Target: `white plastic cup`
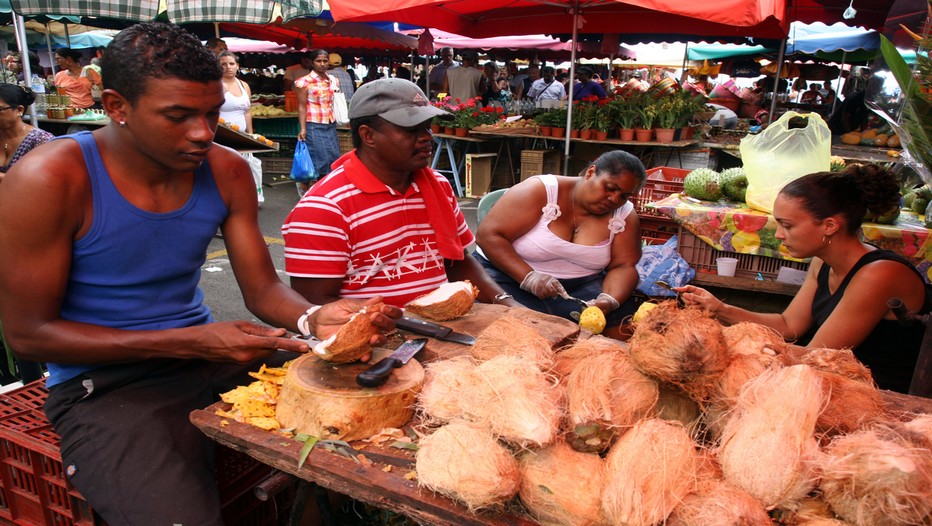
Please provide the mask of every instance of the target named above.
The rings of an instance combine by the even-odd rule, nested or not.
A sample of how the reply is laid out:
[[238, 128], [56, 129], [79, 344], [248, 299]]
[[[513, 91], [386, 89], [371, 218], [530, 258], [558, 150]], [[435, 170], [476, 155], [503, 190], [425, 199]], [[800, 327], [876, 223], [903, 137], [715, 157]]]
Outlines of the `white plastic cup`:
[[721, 276], [734, 277], [736, 271], [738, 260], [735, 258], [725, 257], [721, 257], [716, 259], [717, 267], [717, 274]]

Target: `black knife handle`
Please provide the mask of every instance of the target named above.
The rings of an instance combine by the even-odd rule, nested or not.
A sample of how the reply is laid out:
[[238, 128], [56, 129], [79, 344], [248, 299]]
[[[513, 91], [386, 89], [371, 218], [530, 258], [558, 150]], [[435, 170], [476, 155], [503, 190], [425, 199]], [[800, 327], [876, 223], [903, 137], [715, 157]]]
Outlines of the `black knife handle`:
[[389, 357], [384, 358], [368, 369], [357, 375], [356, 380], [359, 385], [365, 387], [378, 387], [385, 383], [389, 377], [393, 369], [402, 365], [401, 361], [395, 358]]
[[452, 328], [419, 319], [404, 316], [395, 321], [396, 327], [412, 332], [437, 338], [444, 338], [452, 332]]

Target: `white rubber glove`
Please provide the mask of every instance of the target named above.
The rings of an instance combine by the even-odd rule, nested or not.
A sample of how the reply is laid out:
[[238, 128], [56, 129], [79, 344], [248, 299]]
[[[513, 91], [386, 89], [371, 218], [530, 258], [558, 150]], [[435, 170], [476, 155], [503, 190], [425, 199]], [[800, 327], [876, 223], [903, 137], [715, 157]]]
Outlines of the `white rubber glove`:
[[615, 298], [608, 294], [603, 292], [598, 295], [595, 299], [587, 301], [587, 304], [591, 306], [596, 306], [606, 313], [610, 312], [620, 307], [620, 303]]
[[528, 273], [520, 284], [520, 288], [532, 294], [541, 299], [551, 298], [559, 296], [563, 297], [567, 294], [560, 281], [548, 274], [532, 270]]

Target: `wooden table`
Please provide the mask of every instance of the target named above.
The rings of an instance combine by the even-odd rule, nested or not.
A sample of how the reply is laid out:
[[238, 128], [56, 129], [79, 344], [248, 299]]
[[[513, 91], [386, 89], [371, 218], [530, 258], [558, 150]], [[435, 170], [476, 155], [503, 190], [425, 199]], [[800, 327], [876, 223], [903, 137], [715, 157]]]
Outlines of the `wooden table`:
[[[524, 516], [510, 510], [474, 514], [455, 501], [418, 487], [416, 480], [408, 480], [404, 476], [414, 470], [414, 451], [378, 446], [353, 441], [351, 455], [363, 454], [372, 465], [317, 447], [312, 451], [300, 469], [297, 465], [302, 443], [290, 438], [233, 421], [223, 424], [223, 419], [214, 413], [217, 408], [226, 408], [228, 404], [218, 403], [205, 409], [192, 412], [190, 418], [192, 423], [217, 442], [244, 453], [274, 468], [367, 503], [403, 514], [426, 524], [449, 526], [520, 526], [537, 524]], [[575, 340], [580, 334], [579, 326], [568, 320], [524, 309], [476, 303], [470, 316], [444, 323], [459, 332], [476, 335], [486, 326], [503, 315], [512, 314], [532, 326], [556, 348]], [[468, 346], [431, 339], [418, 358], [423, 363], [469, 353]]]

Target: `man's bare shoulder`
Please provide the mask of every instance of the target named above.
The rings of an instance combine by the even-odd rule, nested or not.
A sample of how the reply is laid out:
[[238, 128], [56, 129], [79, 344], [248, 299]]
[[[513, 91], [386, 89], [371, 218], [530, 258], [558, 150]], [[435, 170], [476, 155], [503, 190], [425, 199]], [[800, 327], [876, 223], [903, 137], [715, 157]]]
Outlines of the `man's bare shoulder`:
[[69, 139], [59, 139], [50, 141], [31, 150], [28, 155], [23, 156], [10, 170], [4, 179], [4, 183], [16, 181], [31, 182], [37, 184], [54, 183], [59, 185], [63, 183], [86, 179], [86, 173], [84, 157], [80, 147], [76, 141]]

